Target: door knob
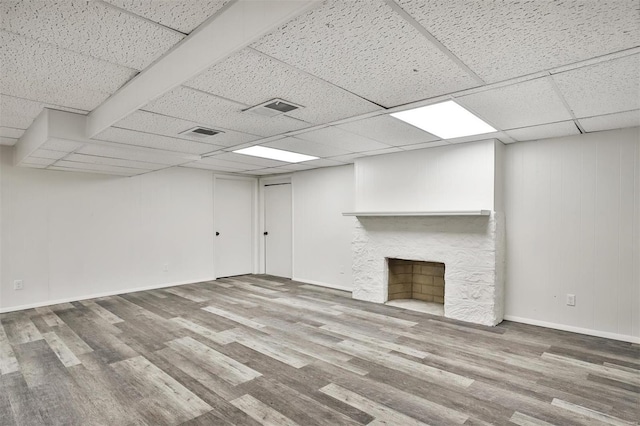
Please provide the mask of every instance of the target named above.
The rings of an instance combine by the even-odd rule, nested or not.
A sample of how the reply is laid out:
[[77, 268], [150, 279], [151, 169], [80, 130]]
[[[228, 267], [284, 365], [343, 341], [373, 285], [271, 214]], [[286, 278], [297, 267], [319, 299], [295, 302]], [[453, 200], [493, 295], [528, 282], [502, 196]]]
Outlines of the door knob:
[[265, 231], [263, 234], [265, 236], [269, 235], [267, 234], [269, 233]]
[[218, 236], [220, 235], [220, 232], [216, 232], [215, 235]]

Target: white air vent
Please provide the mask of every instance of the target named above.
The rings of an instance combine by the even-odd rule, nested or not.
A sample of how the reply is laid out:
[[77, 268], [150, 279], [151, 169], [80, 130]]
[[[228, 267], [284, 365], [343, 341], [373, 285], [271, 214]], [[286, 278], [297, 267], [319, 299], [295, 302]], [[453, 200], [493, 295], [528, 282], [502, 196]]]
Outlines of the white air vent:
[[195, 127], [190, 129], [189, 129], [179, 133], [179, 134], [187, 136], [194, 137], [201, 139], [206, 139], [221, 133], [225, 133], [223, 131], [209, 128], [201, 127]]
[[245, 111], [253, 112], [259, 115], [265, 116], [272, 117], [286, 113], [290, 112], [303, 107], [281, 99], [276, 98], [266, 102], [247, 109]]

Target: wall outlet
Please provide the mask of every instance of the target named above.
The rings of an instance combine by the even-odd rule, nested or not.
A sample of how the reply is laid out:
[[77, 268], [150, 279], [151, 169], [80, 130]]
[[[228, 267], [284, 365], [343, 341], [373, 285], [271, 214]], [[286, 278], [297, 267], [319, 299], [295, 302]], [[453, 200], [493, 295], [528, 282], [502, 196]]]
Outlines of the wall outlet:
[[566, 304], [569, 306], [575, 306], [575, 295], [573, 294], [567, 294], [566, 299]]
[[25, 287], [24, 286], [23, 280], [14, 280], [14, 290], [21, 290]]
[[167, 263], [163, 265], [163, 272], [168, 272], [169, 270], [169, 264]]

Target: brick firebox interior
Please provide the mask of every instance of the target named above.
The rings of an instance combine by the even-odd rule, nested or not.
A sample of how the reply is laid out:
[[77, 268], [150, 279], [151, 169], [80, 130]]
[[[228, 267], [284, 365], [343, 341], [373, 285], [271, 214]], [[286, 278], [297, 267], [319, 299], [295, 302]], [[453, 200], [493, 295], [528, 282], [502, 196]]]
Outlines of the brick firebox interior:
[[388, 282], [388, 300], [405, 299], [413, 299], [442, 304], [444, 303], [444, 279], [445, 267], [444, 263], [407, 260], [390, 258], [388, 261], [389, 277]]

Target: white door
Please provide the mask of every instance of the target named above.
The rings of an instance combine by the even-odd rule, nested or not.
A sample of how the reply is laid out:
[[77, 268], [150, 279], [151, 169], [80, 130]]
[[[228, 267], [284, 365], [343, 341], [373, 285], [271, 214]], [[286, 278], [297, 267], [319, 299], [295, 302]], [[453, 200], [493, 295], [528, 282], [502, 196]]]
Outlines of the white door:
[[288, 278], [292, 278], [292, 211], [291, 184], [266, 185], [264, 189], [265, 203], [265, 233], [264, 237], [265, 249], [265, 270], [267, 274]]
[[214, 192], [214, 211], [215, 243], [214, 248], [216, 277], [225, 277], [253, 273], [253, 233], [254, 181], [216, 178]]

